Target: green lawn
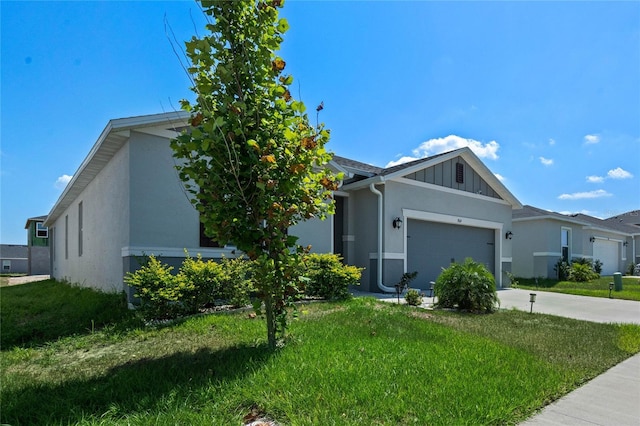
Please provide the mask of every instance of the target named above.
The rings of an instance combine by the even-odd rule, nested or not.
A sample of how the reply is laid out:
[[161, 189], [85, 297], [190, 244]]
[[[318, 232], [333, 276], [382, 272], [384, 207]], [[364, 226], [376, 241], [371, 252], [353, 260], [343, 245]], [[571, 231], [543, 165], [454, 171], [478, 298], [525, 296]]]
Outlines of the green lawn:
[[[519, 288], [530, 290], [534, 289], [539, 290], [578, 295], [597, 297], [609, 297], [609, 283], [613, 282], [613, 276], [605, 276], [593, 281], [587, 282], [560, 281], [549, 279], [539, 279], [537, 285], [534, 279], [517, 278]], [[611, 297], [617, 299], [631, 300], [640, 301], [640, 278], [622, 277], [623, 291], [611, 291]]]
[[[112, 316], [103, 316], [99, 324], [93, 318], [105, 309], [87, 310], [87, 293], [61, 301], [59, 293], [81, 290], [53, 282], [48, 293], [43, 285], [3, 288], [0, 301], [3, 340], [6, 326], [12, 337], [3, 344], [0, 359], [1, 402], [0, 423], [15, 425], [60, 424], [107, 425], [242, 424], [242, 418], [254, 409], [283, 424], [300, 425], [332, 424], [357, 425], [364, 424], [387, 425], [515, 424], [531, 415], [534, 411], [640, 350], [640, 326], [598, 324], [518, 311], [502, 311], [488, 316], [419, 310], [405, 305], [388, 304], [367, 298], [340, 303], [317, 303], [301, 305], [286, 346], [272, 353], [267, 349], [264, 322], [247, 311], [197, 316], [163, 326], [143, 327], [110, 296], [94, 293], [94, 304], [103, 305]], [[10, 306], [26, 299], [40, 301], [37, 314], [23, 306], [9, 315]], [[84, 313], [66, 321], [55, 319], [69, 315], [77, 305]], [[33, 319], [47, 329], [46, 333], [34, 333]], [[54, 325], [47, 326], [47, 316]]]

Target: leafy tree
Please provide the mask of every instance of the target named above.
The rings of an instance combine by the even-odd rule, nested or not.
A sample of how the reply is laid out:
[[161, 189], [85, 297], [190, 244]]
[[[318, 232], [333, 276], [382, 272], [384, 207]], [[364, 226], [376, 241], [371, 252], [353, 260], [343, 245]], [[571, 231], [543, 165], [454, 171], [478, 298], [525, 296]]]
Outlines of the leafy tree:
[[178, 172], [192, 198], [208, 235], [221, 242], [232, 242], [256, 262], [256, 284], [260, 300], [264, 303], [269, 345], [274, 349], [279, 338], [284, 336], [287, 323], [287, 305], [299, 292], [296, 270], [302, 250], [297, 244], [297, 237], [288, 234], [288, 228], [300, 221], [333, 213], [332, 191], [337, 189], [340, 176], [335, 175], [325, 166], [332, 157], [324, 148], [330, 136], [323, 124], [310, 125], [304, 104], [293, 97], [290, 90], [293, 77], [285, 72], [286, 62], [276, 54], [289, 26], [285, 18], [280, 18], [278, 9], [283, 6], [284, 0], [201, 0], [202, 8], [208, 22], [206, 35], [193, 38], [186, 43], [186, 53], [191, 64], [187, 69], [192, 79], [196, 102], [181, 101], [182, 108], [191, 113], [190, 129], [171, 142], [175, 157], [179, 159]]

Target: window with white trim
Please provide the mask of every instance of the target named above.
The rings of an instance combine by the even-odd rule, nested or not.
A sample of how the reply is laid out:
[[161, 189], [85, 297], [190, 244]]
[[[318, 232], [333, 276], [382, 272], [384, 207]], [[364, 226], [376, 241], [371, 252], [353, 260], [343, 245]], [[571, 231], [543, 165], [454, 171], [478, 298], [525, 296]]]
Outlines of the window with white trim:
[[36, 237], [39, 238], [48, 238], [48, 227], [45, 227], [42, 222], [36, 222]]
[[561, 256], [563, 261], [569, 263], [570, 259], [570, 253], [571, 233], [571, 229], [562, 227], [561, 230]]

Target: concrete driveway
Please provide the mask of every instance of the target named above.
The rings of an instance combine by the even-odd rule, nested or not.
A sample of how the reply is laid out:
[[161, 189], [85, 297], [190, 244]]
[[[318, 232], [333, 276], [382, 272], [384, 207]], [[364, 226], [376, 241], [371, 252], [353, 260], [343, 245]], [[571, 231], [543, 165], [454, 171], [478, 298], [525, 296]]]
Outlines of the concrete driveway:
[[615, 299], [615, 292], [612, 292], [614, 299], [570, 295], [550, 292], [515, 289], [504, 289], [497, 292], [500, 300], [502, 309], [516, 309], [529, 312], [531, 310], [530, 293], [536, 293], [536, 301], [533, 305], [533, 312], [542, 313], [600, 323], [627, 323], [640, 324], [640, 302]]

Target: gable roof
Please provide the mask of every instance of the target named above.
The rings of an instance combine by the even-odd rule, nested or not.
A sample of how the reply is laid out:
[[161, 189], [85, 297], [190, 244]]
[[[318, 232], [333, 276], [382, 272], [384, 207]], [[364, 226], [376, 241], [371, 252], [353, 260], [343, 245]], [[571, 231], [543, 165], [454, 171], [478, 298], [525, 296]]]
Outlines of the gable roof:
[[333, 155], [333, 160], [352, 175], [358, 175], [362, 176], [367, 177], [373, 176], [381, 173], [384, 169], [376, 166], [343, 157], [337, 155]]
[[629, 225], [634, 226], [640, 227], [640, 210], [635, 210], [628, 212], [605, 219], [606, 222], [613, 223], [621, 223]]
[[25, 226], [25, 229], [28, 229], [31, 223], [34, 222], [44, 222], [47, 217], [48, 216], [44, 215], [42, 216], [32, 217], [27, 219]]
[[622, 223], [618, 223], [579, 213], [577, 214], [567, 215], [538, 208], [528, 205], [526, 205], [520, 210], [512, 212], [513, 222], [546, 219], [553, 219], [594, 229], [598, 229], [604, 231], [620, 233], [631, 235], [638, 235], [640, 232], [636, 227]]
[[519, 209], [523, 206], [518, 200], [471, 150], [469, 147], [464, 147], [455, 150], [412, 161], [387, 168], [381, 168], [369, 165], [362, 166], [370, 174], [364, 176], [351, 182], [345, 182], [343, 189], [359, 189], [372, 184], [384, 184], [386, 181], [398, 179], [420, 170], [425, 169], [457, 157], [462, 157], [495, 191], [498, 195], [515, 209]]
[[[98, 139], [65, 188], [46, 218], [44, 225], [49, 226], [66, 210], [87, 186], [113, 157], [129, 138], [131, 130], [149, 129], [152, 134], [173, 138], [182, 126], [186, 126], [189, 113], [181, 111], [116, 119], [110, 120]], [[150, 129], [162, 126], [164, 128]]]

